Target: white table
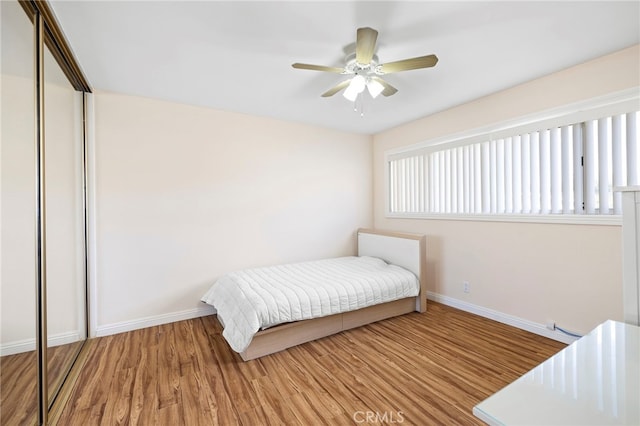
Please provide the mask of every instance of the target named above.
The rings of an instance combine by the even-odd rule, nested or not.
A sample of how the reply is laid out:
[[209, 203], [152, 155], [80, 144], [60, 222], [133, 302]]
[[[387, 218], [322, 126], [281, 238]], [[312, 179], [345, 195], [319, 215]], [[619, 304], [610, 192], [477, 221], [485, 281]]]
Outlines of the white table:
[[473, 414], [490, 425], [640, 425], [640, 326], [608, 320], [586, 335], [507, 386], [474, 407]]

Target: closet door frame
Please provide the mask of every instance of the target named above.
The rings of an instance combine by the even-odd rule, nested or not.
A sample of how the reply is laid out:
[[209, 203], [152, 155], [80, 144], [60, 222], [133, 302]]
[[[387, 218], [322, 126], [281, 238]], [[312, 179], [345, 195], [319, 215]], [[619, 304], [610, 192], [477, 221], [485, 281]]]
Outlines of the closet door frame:
[[34, 51], [35, 55], [35, 138], [36, 144], [35, 148], [36, 166], [36, 201], [35, 205], [36, 217], [36, 348], [38, 367], [37, 372], [38, 414], [38, 424], [43, 425], [48, 423], [48, 365], [47, 350], [48, 344], [46, 299], [47, 295], [46, 276], [46, 206], [45, 191], [46, 187], [45, 178], [44, 99], [44, 22], [41, 14], [36, 13], [34, 21], [35, 41]]
[[[87, 93], [91, 93], [91, 88], [77, 63], [51, 8], [46, 1], [34, 0], [19, 0], [20, 4], [34, 25], [35, 128], [36, 196], [35, 210], [36, 242], [36, 348], [38, 368], [37, 379], [37, 388], [38, 410], [37, 421], [39, 425], [45, 425], [49, 423], [51, 411], [60, 411], [70, 388], [69, 378], [75, 375], [86, 354], [89, 326], [88, 281], [88, 261], [87, 160]], [[83, 243], [84, 263], [85, 343], [77, 354], [68, 372], [63, 385], [50, 406], [48, 391], [48, 365], [47, 350], [48, 344], [47, 321], [46, 242], [45, 152], [44, 63], [44, 52], [47, 47], [75, 90], [82, 92], [82, 168], [82, 214], [84, 234]]]

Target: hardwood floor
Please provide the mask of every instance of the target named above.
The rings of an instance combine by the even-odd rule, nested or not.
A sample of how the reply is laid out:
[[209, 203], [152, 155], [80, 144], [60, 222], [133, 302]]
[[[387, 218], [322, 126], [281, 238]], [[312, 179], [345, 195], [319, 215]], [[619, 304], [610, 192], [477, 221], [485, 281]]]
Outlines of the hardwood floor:
[[413, 313], [350, 330], [246, 363], [227, 346], [216, 318], [211, 316], [95, 339], [90, 349], [86, 365], [59, 420], [58, 425], [136, 424], [141, 425], [194, 425], [333, 424], [400, 423], [408, 425], [483, 424], [472, 415], [473, 406], [563, 348], [564, 344], [430, 301], [425, 314]]
[[36, 423], [37, 407], [37, 360], [35, 351], [28, 352], [0, 357], [0, 424], [5, 425], [29, 425]]
[[[17, 354], [0, 357], [0, 425], [31, 425], [37, 423], [37, 359], [36, 350]], [[50, 399], [56, 393], [84, 342], [76, 342], [48, 348], [48, 388]]]

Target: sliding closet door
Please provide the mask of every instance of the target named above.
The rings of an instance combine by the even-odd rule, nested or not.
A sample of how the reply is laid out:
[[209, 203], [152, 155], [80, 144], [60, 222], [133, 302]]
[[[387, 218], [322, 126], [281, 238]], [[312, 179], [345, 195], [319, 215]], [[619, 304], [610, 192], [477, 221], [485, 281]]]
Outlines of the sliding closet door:
[[36, 164], [34, 142], [35, 127], [34, 74], [34, 30], [32, 24], [17, 2], [0, 1], [1, 34], [0, 127], [0, 166], [1, 198], [0, 213], [1, 239], [0, 256], [0, 416], [2, 424], [35, 424], [38, 410], [36, 339], [36, 311], [35, 180]]
[[85, 269], [83, 169], [83, 133], [82, 92], [75, 90], [48, 49], [44, 50], [44, 103], [46, 233], [47, 334], [48, 396], [51, 404], [78, 354], [87, 335]]
[[0, 424], [47, 424], [51, 406], [61, 407], [64, 398], [56, 399], [87, 339], [85, 164], [83, 92], [91, 90], [78, 66], [49, 6], [45, 1], [25, 0], [19, 3], [15, 1], [0, 1], [1, 37], [0, 98], [0, 237]]

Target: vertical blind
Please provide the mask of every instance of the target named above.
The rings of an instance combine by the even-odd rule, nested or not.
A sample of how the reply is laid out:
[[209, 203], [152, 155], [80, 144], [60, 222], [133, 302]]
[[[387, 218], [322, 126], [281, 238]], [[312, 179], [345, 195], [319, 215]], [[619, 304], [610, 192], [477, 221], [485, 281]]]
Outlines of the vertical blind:
[[432, 214], [581, 214], [596, 215], [621, 214], [621, 196], [613, 191], [613, 187], [639, 184], [639, 112], [632, 112], [553, 128], [533, 131], [495, 139], [488, 136], [486, 141], [432, 151], [402, 158], [388, 160], [388, 207], [391, 214]]

